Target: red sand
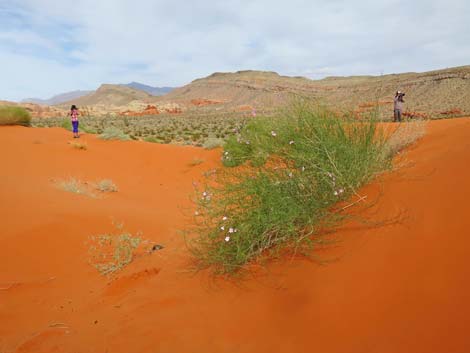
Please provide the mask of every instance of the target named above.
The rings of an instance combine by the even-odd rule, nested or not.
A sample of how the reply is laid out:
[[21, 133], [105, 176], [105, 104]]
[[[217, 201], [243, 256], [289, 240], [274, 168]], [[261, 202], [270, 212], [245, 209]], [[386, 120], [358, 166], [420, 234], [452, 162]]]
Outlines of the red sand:
[[[468, 200], [470, 188], [470, 118], [431, 122], [423, 140], [405, 155], [412, 165], [390, 174], [360, 192], [372, 198], [379, 193], [380, 197], [366, 217], [371, 220], [385, 220], [401, 215], [399, 222], [384, 226], [346, 224], [335, 236], [340, 242], [320, 254], [321, 259], [336, 260], [324, 265], [305, 260], [286, 260], [268, 265], [265, 274], [233, 284], [220, 280], [214, 281], [205, 273], [187, 273], [188, 255], [177, 229], [183, 228], [185, 210], [190, 214], [192, 182], [201, 177], [201, 172], [219, 164], [219, 152], [191, 148], [132, 142], [105, 142], [87, 136], [88, 151], [74, 150], [67, 142], [71, 135], [60, 129], [0, 128], [0, 212], [1, 216], [0, 251], [0, 352], [128, 353], [133, 352], [274, 352], [367, 353], [470, 352], [470, 292], [468, 256], [470, 249], [470, 222]], [[142, 231], [145, 239], [165, 245], [165, 249], [138, 258], [112, 281], [102, 277], [88, 262], [88, 236], [113, 231], [112, 219], [125, 223], [125, 228], [132, 232]], [[51, 180], [69, 176], [89, 181], [111, 178], [121, 190], [100, 200], [57, 190]], [[195, 158], [206, 160], [201, 165], [189, 166]]]

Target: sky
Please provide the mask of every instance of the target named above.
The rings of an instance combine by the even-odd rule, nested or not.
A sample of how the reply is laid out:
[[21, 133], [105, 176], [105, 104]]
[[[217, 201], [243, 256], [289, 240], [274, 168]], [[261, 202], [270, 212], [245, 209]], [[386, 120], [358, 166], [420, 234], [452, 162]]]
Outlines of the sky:
[[17, 101], [26, 98], [48, 98], [56, 94], [80, 89], [85, 90], [96, 89], [101, 83], [126, 83], [135, 81], [154, 86], [180, 86], [215, 72], [230, 72], [249, 69], [275, 71], [283, 75], [320, 79], [326, 76], [375, 75], [415, 71], [419, 72], [470, 64], [470, 0], [421, 0], [407, 1], [397, 0], [355, 1], [333, 0], [237, 0], [211, 1], [149, 0], [0, 0], [0, 100]]

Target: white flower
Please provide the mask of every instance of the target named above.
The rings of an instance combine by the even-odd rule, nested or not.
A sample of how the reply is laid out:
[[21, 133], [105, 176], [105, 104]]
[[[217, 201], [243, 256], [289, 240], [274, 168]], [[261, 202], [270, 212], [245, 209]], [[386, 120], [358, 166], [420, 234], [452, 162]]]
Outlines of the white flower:
[[275, 131], [271, 131], [271, 135], [274, 137], [278, 135], [277, 134]]
[[202, 193], [203, 197], [205, 197], [209, 194], [205, 191]]
[[249, 145], [250, 143], [250, 141], [246, 141], [246, 144]]
[[224, 221], [228, 219], [225, 215], [222, 219]]
[[294, 176], [293, 175], [293, 173], [291, 172], [287, 175], [290, 177]]
[[337, 196], [338, 196], [338, 191], [334, 191], [334, 195]]
[[225, 154], [223, 155], [228, 155], [230, 153], [227, 151], [223, 153]]
[[234, 233], [235, 233], [239, 230], [236, 229], [234, 229]]
[[340, 194], [344, 192], [344, 189], [341, 188], [339, 191]]
[[305, 167], [303, 165], [301, 169], [303, 173], [304, 170], [305, 172]]
[[226, 236], [225, 239], [226, 242], [229, 242], [230, 240], [230, 236]]
[[234, 233], [234, 229], [233, 228], [229, 228], [229, 232], [228, 230], [229, 233]]
[[220, 230], [224, 231], [222, 230], [225, 230], [225, 228], [226, 227], [222, 226], [221, 225]]
[[292, 139], [289, 143], [289, 145], [295, 144], [294, 143], [294, 141]]

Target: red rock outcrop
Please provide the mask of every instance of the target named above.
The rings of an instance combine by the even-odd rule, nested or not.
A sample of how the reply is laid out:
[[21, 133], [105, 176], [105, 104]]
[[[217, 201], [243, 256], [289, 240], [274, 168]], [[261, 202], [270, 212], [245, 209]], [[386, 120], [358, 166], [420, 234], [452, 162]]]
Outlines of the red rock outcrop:
[[223, 101], [219, 100], [208, 99], [204, 99], [200, 98], [202, 99], [193, 99], [191, 100], [191, 104], [199, 107], [203, 106], [207, 106], [216, 104], [220, 104], [224, 103]]

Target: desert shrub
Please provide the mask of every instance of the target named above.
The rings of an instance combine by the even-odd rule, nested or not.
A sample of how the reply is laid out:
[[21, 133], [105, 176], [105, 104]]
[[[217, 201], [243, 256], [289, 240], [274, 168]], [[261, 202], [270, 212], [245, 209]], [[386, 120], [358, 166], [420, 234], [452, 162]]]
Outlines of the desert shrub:
[[117, 186], [116, 186], [112, 180], [108, 179], [104, 179], [99, 181], [95, 183], [95, 189], [96, 189], [101, 192], [117, 192], [118, 190]]
[[131, 233], [124, 231], [122, 225], [117, 225], [117, 231], [113, 233], [99, 234], [100, 235], [91, 236], [89, 240], [90, 244], [89, 248], [90, 262], [102, 275], [111, 275], [119, 271], [132, 262], [135, 250], [138, 248], [142, 241], [139, 234], [133, 236]]
[[71, 120], [66, 118], [67, 119], [63, 119], [61, 125], [60, 123], [60, 127], [61, 127], [67, 130], [72, 130], [72, 125]]
[[385, 147], [385, 152], [388, 156], [392, 156], [403, 149], [410, 145], [425, 135], [427, 122], [422, 120], [417, 120], [415, 121], [410, 121], [406, 123], [399, 124], [398, 126], [392, 133], [388, 138]]
[[88, 148], [88, 146], [86, 142], [72, 141], [74, 142], [70, 142], [70, 144], [74, 149], [83, 150], [87, 150]]
[[83, 195], [94, 198], [99, 198], [101, 197], [94, 192], [98, 191], [102, 193], [117, 192], [118, 188], [111, 179], [106, 179], [100, 180], [96, 182], [92, 182], [82, 181], [75, 178], [71, 177], [69, 178], [63, 179], [55, 181], [55, 185], [60, 189], [69, 192]]
[[390, 166], [390, 156], [385, 153], [385, 140], [375, 120], [357, 121], [301, 101], [296, 103], [276, 119], [257, 118], [248, 123], [238, 135], [228, 139], [222, 157], [225, 166], [234, 168], [223, 168], [212, 175], [213, 179], [208, 180], [204, 190], [198, 189], [195, 200], [197, 204], [195, 232], [198, 236], [189, 243], [189, 247], [200, 267], [211, 267], [216, 273], [233, 273], [262, 254], [273, 254], [286, 247], [302, 248], [314, 245], [315, 239], [312, 235], [318, 234], [320, 230], [333, 224], [341, 218], [341, 212], [333, 210], [335, 204], [352, 196], [359, 187]]
[[163, 141], [163, 140], [157, 137], [152, 136], [144, 138], [144, 141], [154, 143], [162, 143]]
[[225, 140], [218, 138], [217, 138], [212, 137], [208, 138], [203, 142], [202, 147], [206, 149], [212, 149], [223, 146], [225, 142]]
[[123, 131], [118, 128], [112, 127], [107, 127], [99, 136], [99, 138], [106, 140], [130, 140], [130, 137], [123, 132]]
[[0, 125], [15, 125], [30, 126], [31, 122], [31, 117], [29, 112], [25, 109], [21, 107], [13, 106], [0, 106]]
[[96, 196], [90, 189], [87, 183], [75, 178], [71, 177], [70, 178], [59, 180], [55, 182], [56, 186], [57, 187], [62, 190], [71, 193], [84, 195], [90, 197], [95, 198]]

